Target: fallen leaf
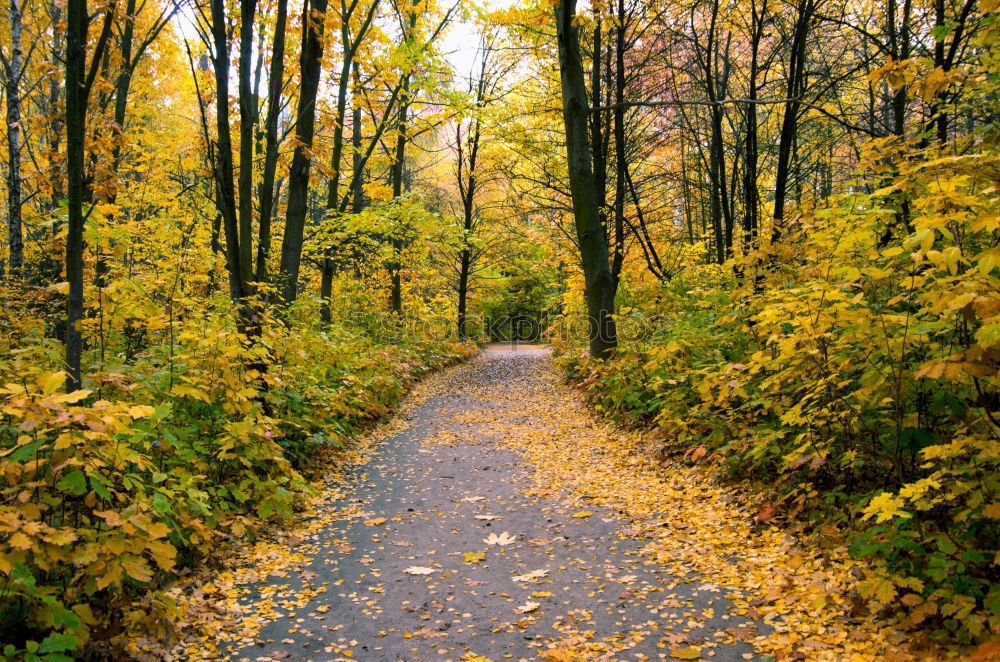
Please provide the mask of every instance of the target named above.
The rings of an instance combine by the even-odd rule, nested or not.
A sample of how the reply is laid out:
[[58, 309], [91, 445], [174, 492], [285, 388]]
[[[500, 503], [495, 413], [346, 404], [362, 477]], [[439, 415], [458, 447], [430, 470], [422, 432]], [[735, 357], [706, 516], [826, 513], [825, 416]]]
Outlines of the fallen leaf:
[[588, 511], [579, 511], [571, 516], [574, 518], [588, 518], [592, 516], [594, 512]]
[[524, 605], [519, 606], [513, 611], [520, 614], [529, 613], [534, 611], [540, 607], [540, 603], [531, 601], [527, 601]]
[[416, 566], [411, 566], [406, 568], [404, 572], [408, 574], [415, 575], [427, 575], [436, 572], [435, 568]]
[[506, 546], [516, 541], [516, 537], [510, 535], [508, 532], [505, 531], [500, 534], [491, 533], [488, 537], [482, 540], [488, 545], [495, 545]]
[[464, 563], [478, 563], [484, 560], [486, 556], [485, 552], [468, 552], [463, 555]]
[[364, 521], [364, 524], [368, 526], [380, 526], [385, 524], [387, 520], [385, 517], [380, 517], [376, 518], [369, 519]]
[[543, 578], [548, 575], [548, 570], [544, 569], [537, 569], [524, 574], [512, 577], [512, 581], [519, 582], [534, 581]]

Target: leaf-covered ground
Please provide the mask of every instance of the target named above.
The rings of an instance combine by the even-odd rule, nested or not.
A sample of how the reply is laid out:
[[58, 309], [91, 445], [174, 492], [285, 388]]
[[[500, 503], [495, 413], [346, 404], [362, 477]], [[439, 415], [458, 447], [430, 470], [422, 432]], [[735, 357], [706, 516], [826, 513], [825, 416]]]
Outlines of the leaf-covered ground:
[[[221, 572], [170, 589], [182, 609], [184, 642], [169, 653], [176, 659], [296, 660], [515, 660], [776, 659], [881, 660], [932, 659], [932, 651], [918, 648], [905, 633], [866, 610], [848, 590], [854, 563], [838, 551], [821, 553], [777, 528], [757, 528], [730, 490], [697, 468], [659, 466], [642, 452], [638, 435], [624, 434], [595, 419], [574, 392], [558, 380], [545, 350], [523, 348], [518, 350], [490, 349], [468, 364], [442, 372], [421, 384], [398, 416], [358, 445], [351, 468], [330, 473], [324, 493], [302, 525], [275, 540], [254, 545]], [[167, 653], [151, 641], [134, 641], [135, 654], [160, 659]]]

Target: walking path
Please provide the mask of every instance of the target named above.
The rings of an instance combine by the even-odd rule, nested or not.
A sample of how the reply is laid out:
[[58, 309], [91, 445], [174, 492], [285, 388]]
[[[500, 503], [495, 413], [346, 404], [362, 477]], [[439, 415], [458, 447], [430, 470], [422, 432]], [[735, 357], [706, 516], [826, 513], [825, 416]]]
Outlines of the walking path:
[[678, 467], [665, 471], [643, 451], [639, 434], [623, 434], [594, 419], [575, 392], [558, 380], [546, 349], [490, 349], [468, 364], [447, 370], [421, 384], [397, 417], [359, 446], [353, 468], [331, 475], [321, 504], [304, 524], [281, 539], [256, 545], [239, 562], [207, 583], [175, 594], [192, 621], [178, 659], [424, 661], [544, 660], [767, 659], [894, 660], [917, 659], [903, 647], [903, 634], [861, 609], [845, 588], [854, 566], [847, 558], [806, 549], [778, 528], [756, 528], [728, 490], [697, 468]]

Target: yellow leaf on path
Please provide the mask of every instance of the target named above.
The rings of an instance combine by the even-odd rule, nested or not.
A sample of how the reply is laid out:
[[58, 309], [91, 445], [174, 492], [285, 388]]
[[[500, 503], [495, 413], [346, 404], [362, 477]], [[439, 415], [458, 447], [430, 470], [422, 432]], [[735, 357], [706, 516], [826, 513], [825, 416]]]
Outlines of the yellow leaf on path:
[[573, 653], [565, 649], [551, 649], [543, 651], [538, 656], [551, 662], [575, 662], [576, 658]]
[[671, 649], [671, 657], [682, 660], [696, 660], [701, 659], [701, 649], [696, 647], [675, 647]]
[[484, 560], [486, 556], [485, 552], [468, 552], [463, 555], [464, 563], [478, 563]]
[[500, 534], [491, 533], [488, 537], [482, 540], [488, 545], [495, 545], [506, 546], [516, 541], [516, 538], [505, 531]]
[[384, 516], [370, 519], [364, 521], [364, 524], [368, 526], [380, 526], [385, 524], [387, 520]]
[[594, 514], [590, 511], [579, 511], [571, 516], [574, 518], [588, 518]]
[[514, 609], [515, 613], [523, 614], [532, 612], [536, 610], [540, 607], [540, 603], [529, 601], [524, 604]]
[[407, 568], [404, 572], [408, 574], [415, 575], [427, 575], [436, 572], [435, 568], [416, 566], [412, 566]]

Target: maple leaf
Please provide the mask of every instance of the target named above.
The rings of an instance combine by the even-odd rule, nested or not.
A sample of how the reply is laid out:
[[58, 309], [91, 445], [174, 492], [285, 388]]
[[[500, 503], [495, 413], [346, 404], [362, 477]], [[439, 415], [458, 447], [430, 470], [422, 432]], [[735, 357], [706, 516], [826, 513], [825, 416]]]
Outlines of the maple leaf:
[[10, 538], [8, 542], [13, 548], [24, 550], [32, 548], [32, 541], [21, 532], [15, 532]]
[[904, 501], [901, 497], [889, 492], [884, 492], [874, 497], [865, 508], [862, 519], [866, 520], [872, 517], [876, 517], [876, 522], [880, 523], [891, 520], [895, 517], [909, 518], [913, 516], [902, 509]]
[[683, 648], [679, 647], [675, 647], [671, 649], [671, 656], [676, 659], [685, 660], [696, 660], [701, 659], [701, 649], [696, 647], [687, 647]]
[[464, 563], [478, 563], [484, 560], [486, 556], [485, 552], [468, 552], [463, 555]]
[[385, 524], [387, 520], [385, 517], [378, 517], [376, 518], [368, 519], [363, 522], [367, 526], [380, 526]]
[[579, 518], [583, 519], [591, 517], [594, 513], [590, 511], [581, 511], [574, 513], [571, 517], [575, 518]]
[[516, 582], [521, 582], [534, 581], [543, 578], [548, 575], [548, 569], [537, 569], [524, 574], [512, 577], [512, 580]]
[[548, 649], [539, 653], [539, 657], [540, 657], [551, 662], [574, 662], [576, 658], [573, 653], [568, 650], [561, 648], [556, 649]]
[[540, 603], [532, 601], [528, 601], [523, 605], [519, 606], [514, 609], [514, 612], [520, 614], [528, 613], [532, 612], [536, 610], [540, 607]]
[[505, 531], [499, 535], [492, 533], [486, 538], [482, 541], [488, 545], [495, 545], [506, 546], [516, 541], [516, 537], [510, 535], [508, 532]]
[[410, 566], [403, 571], [406, 573], [412, 575], [428, 575], [437, 571], [434, 568], [418, 566]]
[[497, 520], [502, 518], [500, 516], [492, 515], [475, 515], [475, 519], [479, 520], [488, 521]]

